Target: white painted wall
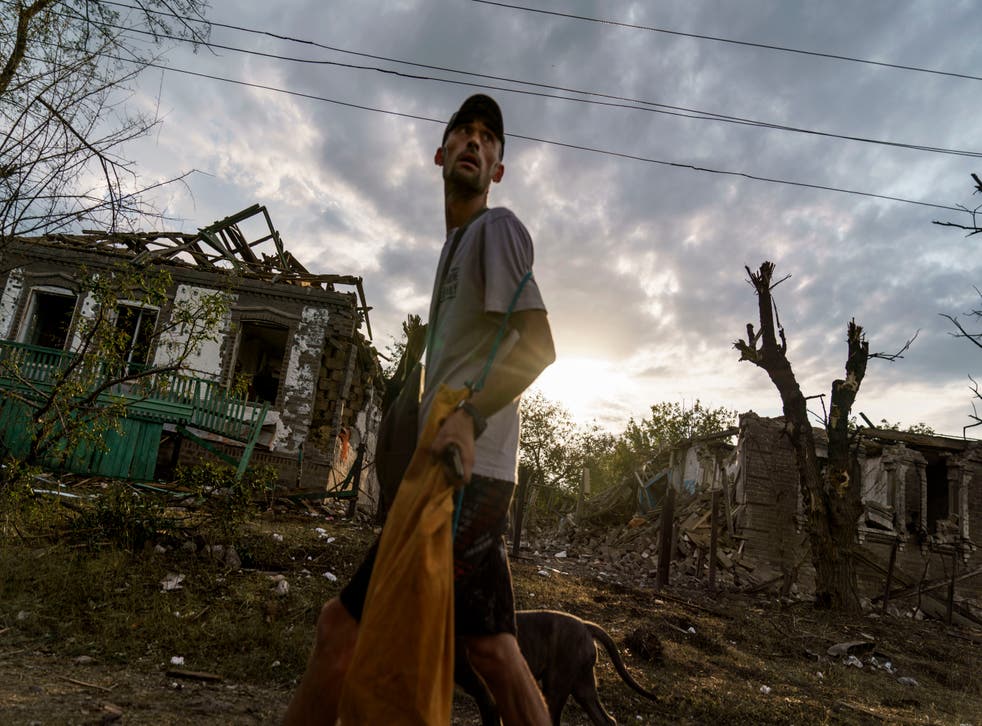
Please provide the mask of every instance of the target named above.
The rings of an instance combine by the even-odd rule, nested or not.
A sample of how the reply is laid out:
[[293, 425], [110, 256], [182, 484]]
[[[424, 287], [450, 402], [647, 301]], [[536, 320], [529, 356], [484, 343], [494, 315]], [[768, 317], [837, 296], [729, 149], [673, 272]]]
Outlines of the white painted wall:
[[[201, 340], [185, 361], [184, 368], [192, 374], [203, 374], [207, 377], [217, 377], [221, 375], [221, 351], [222, 341], [230, 327], [230, 313], [226, 314], [216, 329], [209, 334], [208, 339]], [[174, 330], [162, 336], [154, 358], [154, 365], [167, 365], [174, 360], [188, 339], [197, 333], [192, 330]], [[195, 305], [204, 297], [216, 294], [218, 290], [181, 284], [177, 289], [175, 296], [175, 306]], [[234, 296], [232, 300], [234, 306]]]
[[292, 428], [280, 427], [272, 444], [273, 450], [283, 448], [292, 452], [297, 449], [308, 433], [320, 364], [320, 357], [326, 335], [329, 311], [319, 307], [304, 307], [300, 322], [295, 332], [283, 383], [283, 409], [291, 411], [294, 418], [307, 423]]
[[15, 268], [10, 271], [0, 298], [0, 336], [4, 339], [11, 339], [15, 333], [16, 315], [17, 307], [24, 289], [24, 276], [22, 268]]
[[77, 310], [77, 314], [79, 319], [75, 321], [72, 341], [70, 349], [73, 351], [77, 351], [81, 349], [83, 343], [80, 328], [80, 323], [82, 319], [87, 320], [93, 320], [96, 314], [97, 301], [93, 293], [89, 292], [85, 294], [80, 305]]

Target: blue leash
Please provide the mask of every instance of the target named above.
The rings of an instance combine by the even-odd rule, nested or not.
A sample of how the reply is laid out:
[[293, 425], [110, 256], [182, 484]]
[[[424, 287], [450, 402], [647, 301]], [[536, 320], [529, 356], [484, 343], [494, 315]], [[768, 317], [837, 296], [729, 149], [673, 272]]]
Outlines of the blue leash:
[[[525, 285], [532, 276], [532, 272], [530, 269], [522, 278], [514, 294], [504, 317], [499, 327], [490, 352], [480, 376], [476, 382], [466, 384], [472, 393], [480, 391], [483, 387], [504, 336], [508, 320]], [[462, 486], [457, 495], [454, 510], [452, 528], [452, 537], [456, 538], [461, 512], [465, 486]], [[459, 452], [455, 450], [450, 454], [456, 457], [459, 463]]]

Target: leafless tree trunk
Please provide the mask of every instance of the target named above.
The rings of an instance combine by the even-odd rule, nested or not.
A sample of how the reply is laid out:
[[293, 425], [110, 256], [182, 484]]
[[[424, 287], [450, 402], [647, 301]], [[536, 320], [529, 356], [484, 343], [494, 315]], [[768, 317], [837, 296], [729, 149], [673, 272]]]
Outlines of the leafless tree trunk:
[[765, 261], [756, 273], [746, 270], [758, 296], [760, 331], [755, 333], [753, 324], [747, 325], [747, 339], [735, 341], [734, 347], [740, 352], [740, 359], [752, 362], [767, 372], [781, 396], [788, 436], [793, 448], [808, 519], [812, 559], [816, 574], [816, 607], [846, 611], [859, 610], [854, 553], [857, 523], [862, 512], [861, 483], [852, 463], [848, 425], [849, 414], [866, 371], [869, 349], [861, 327], [851, 320], [847, 332], [848, 350], [845, 379], [833, 381], [830, 409], [826, 426], [829, 441], [827, 465], [823, 471], [817, 458], [813, 433], [808, 417], [806, 402], [786, 355], [787, 345], [784, 330], [778, 319], [771, 292], [776, 283], [772, 283], [774, 264]]

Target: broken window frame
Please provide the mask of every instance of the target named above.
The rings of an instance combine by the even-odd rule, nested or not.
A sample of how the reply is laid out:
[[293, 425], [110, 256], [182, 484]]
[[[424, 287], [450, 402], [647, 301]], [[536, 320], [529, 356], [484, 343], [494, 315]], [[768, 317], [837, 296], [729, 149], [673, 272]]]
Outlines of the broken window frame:
[[[271, 408], [278, 408], [283, 394], [284, 379], [291, 353], [290, 346], [295, 326], [267, 315], [254, 316], [247, 314], [235, 320], [235, 335], [228, 368], [229, 372], [228, 385], [230, 389], [234, 388], [245, 375], [249, 401], [268, 402]], [[261, 371], [261, 363], [254, 366], [240, 366], [240, 359], [243, 353], [243, 340], [248, 326], [271, 329], [281, 332], [283, 337], [282, 352], [280, 358], [278, 375], [274, 377], [276, 387], [271, 396], [255, 396], [255, 378]]]
[[[79, 297], [76, 292], [68, 288], [49, 285], [37, 285], [30, 287], [27, 291], [26, 305], [18, 329], [17, 342], [32, 346], [64, 351], [69, 349], [72, 338], [72, 334], [78, 314]], [[55, 348], [48, 345], [42, 345], [37, 342], [37, 331], [38, 299], [39, 295], [54, 297], [68, 298], [72, 300], [71, 309], [64, 332], [64, 339], [60, 347]]]
[[[112, 315], [112, 322], [115, 330], [120, 331], [120, 319], [123, 309], [135, 311], [138, 316], [135, 332], [127, 342], [123, 357], [125, 361], [127, 375], [144, 370], [152, 364], [156, 346], [155, 338], [160, 318], [160, 308], [134, 300], [122, 300], [117, 303]], [[143, 343], [145, 347], [142, 361], [134, 363], [134, 357], [139, 341], [139, 337], [149, 327], [149, 333]], [[152, 313], [152, 322], [149, 326], [145, 325], [144, 321]]]
[[928, 466], [924, 467], [921, 478], [921, 523], [922, 531], [927, 534], [929, 542], [933, 544], [959, 544], [964, 541], [968, 541], [970, 537], [968, 509], [968, 494], [971, 472], [958, 455], [942, 454], [936, 464], [944, 464], [945, 491], [947, 500], [947, 515], [941, 518], [936, 511], [934, 516], [929, 518], [930, 483], [928, 477]]
[[[958, 456], [948, 453], [938, 453], [928, 460], [923, 451], [900, 444], [895, 457], [883, 462], [878, 475], [887, 477], [886, 490], [888, 500], [886, 504], [866, 496], [867, 488], [864, 480], [863, 487], [864, 512], [860, 525], [861, 540], [872, 534], [895, 536], [904, 541], [913, 536], [921, 537], [922, 547], [970, 541], [968, 490], [972, 475], [971, 470]], [[932, 487], [940, 486], [938, 480], [931, 481], [929, 469], [943, 472], [945, 493], [947, 501], [943, 512], [929, 511]], [[893, 519], [892, 530], [869, 525], [870, 501], [891, 512]], [[950, 521], [944, 531], [938, 532], [938, 522]], [[917, 511], [911, 512], [912, 502], [916, 502]], [[915, 486], [914, 496], [908, 491]], [[881, 456], [888, 455], [886, 448]]]

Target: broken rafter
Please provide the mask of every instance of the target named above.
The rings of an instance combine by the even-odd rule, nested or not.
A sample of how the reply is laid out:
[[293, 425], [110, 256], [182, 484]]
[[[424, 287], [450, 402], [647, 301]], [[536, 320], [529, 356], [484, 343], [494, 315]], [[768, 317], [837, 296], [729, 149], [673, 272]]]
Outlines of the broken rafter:
[[[256, 204], [202, 228], [196, 233], [170, 232], [110, 232], [102, 230], [83, 230], [81, 234], [58, 233], [40, 237], [17, 237], [10, 240], [26, 244], [74, 247], [97, 252], [128, 257], [137, 265], [161, 262], [198, 268], [210, 272], [233, 273], [271, 283], [321, 287], [332, 292], [335, 284], [355, 286], [359, 305], [355, 308], [367, 327], [368, 339], [373, 338], [367, 312], [372, 309], [366, 303], [361, 277], [349, 275], [313, 274], [284, 247], [279, 232], [275, 229], [265, 206]], [[268, 230], [255, 240], [248, 241], [237, 225], [257, 215], [262, 215]], [[270, 242], [274, 249], [256, 250], [260, 245]]]

